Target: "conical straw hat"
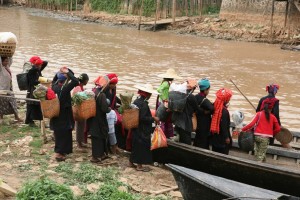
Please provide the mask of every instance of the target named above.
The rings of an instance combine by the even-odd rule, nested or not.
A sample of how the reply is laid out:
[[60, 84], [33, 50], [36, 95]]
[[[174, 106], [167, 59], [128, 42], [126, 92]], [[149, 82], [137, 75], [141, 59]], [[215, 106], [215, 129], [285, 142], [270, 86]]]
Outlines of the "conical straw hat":
[[153, 94], [158, 94], [156, 90], [154, 90], [152, 85], [150, 84], [146, 84], [142, 85], [135, 85], [134, 87], [145, 92]]
[[177, 75], [176, 71], [172, 68], [169, 69], [165, 72], [167, 73], [161, 74], [159, 74], [158, 77], [165, 78], [176, 79], [180, 79], [181, 77]]

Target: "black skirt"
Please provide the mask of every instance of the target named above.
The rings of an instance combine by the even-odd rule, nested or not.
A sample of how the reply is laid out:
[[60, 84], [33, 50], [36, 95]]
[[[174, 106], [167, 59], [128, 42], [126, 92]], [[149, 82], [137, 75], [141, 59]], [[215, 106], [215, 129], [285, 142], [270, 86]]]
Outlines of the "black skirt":
[[145, 134], [141, 132], [138, 131], [138, 129], [134, 129], [132, 135], [132, 149], [130, 158], [130, 162], [140, 164], [152, 164], [153, 162], [152, 157], [152, 153], [150, 149], [151, 147], [151, 134]]
[[72, 133], [72, 129], [67, 129], [69, 130], [54, 130], [55, 140], [55, 147], [54, 151], [57, 153], [62, 154], [68, 154], [72, 153], [73, 148]]

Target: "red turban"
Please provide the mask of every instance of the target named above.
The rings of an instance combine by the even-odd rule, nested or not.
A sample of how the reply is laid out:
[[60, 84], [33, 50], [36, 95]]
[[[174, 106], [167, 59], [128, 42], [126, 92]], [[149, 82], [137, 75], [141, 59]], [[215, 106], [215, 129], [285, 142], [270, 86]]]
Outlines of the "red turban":
[[211, 128], [211, 132], [219, 134], [220, 128], [220, 123], [222, 115], [222, 111], [224, 106], [224, 103], [229, 102], [231, 97], [232, 97], [232, 91], [228, 89], [224, 88], [223, 88], [219, 90], [218, 90], [216, 94], [216, 98], [217, 97], [214, 103], [214, 107], [215, 109], [214, 113], [212, 117]]
[[36, 60], [40, 59], [40, 57], [38, 56], [34, 56], [32, 57], [31, 57], [29, 61], [33, 64], [35, 64]]
[[110, 83], [115, 84], [119, 83], [118, 82], [118, 76], [116, 74], [112, 73], [105, 75], [109, 78], [110, 82]]
[[42, 65], [43, 63], [43, 59], [42, 61], [39, 57], [33, 64], [38, 65]]

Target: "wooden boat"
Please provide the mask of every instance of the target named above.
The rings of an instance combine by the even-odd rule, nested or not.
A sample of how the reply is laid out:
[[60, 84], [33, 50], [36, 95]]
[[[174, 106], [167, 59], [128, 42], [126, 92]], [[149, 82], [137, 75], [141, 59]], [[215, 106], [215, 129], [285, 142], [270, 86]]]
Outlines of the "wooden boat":
[[185, 200], [208, 200], [233, 199], [248, 199], [246, 200], [255, 199], [264, 199], [295, 200], [300, 198], [295, 197], [272, 191], [234, 181], [216, 176], [183, 167], [177, 165], [170, 164], [166, 165], [171, 169], [173, 175]]
[[300, 171], [298, 171], [277, 166], [244, 159], [228, 155], [225, 155], [188, 145], [168, 140], [168, 147], [159, 149], [153, 151], [153, 160], [160, 163], [168, 163], [175, 164], [186, 167], [203, 172], [229, 179], [258, 187], [296, 196], [300, 196]]
[[296, 51], [300, 51], [300, 45], [287, 45], [285, 44], [281, 46], [281, 49], [285, 50]]

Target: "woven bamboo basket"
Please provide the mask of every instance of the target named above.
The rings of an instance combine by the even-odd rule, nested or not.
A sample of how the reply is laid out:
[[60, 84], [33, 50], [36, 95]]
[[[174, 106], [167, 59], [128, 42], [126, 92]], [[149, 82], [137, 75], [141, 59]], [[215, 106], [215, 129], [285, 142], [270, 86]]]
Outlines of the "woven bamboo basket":
[[16, 43], [0, 43], [0, 56], [3, 57], [12, 57], [15, 51], [16, 47]]
[[41, 103], [40, 101], [42, 111], [44, 118], [48, 118], [51, 119], [51, 118], [59, 116], [60, 110], [60, 106], [59, 99], [57, 98], [50, 100], [41, 100]]
[[285, 127], [281, 127], [281, 131], [277, 134], [275, 135], [275, 139], [279, 141], [280, 143], [284, 144], [288, 144], [293, 140], [293, 136], [291, 132], [286, 128]]
[[139, 124], [139, 109], [127, 109], [126, 111], [125, 109], [122, 115], [123, 117], [122, 123], [125, 129], [129, 130], [130, 129], [137, 128]]
[[73, 115], [75, 120], [77, 121], [86, 120], [92, 117], [95, 117], [96, 115], [96, 103], [95, 99], [88, 99], [90, 100], [85, 100], [79, 105], [73, 106]]
[[197, 118], [196, 113], [193, 113], [192, 119], [193, 131], [196, 131], [197, 127]]

